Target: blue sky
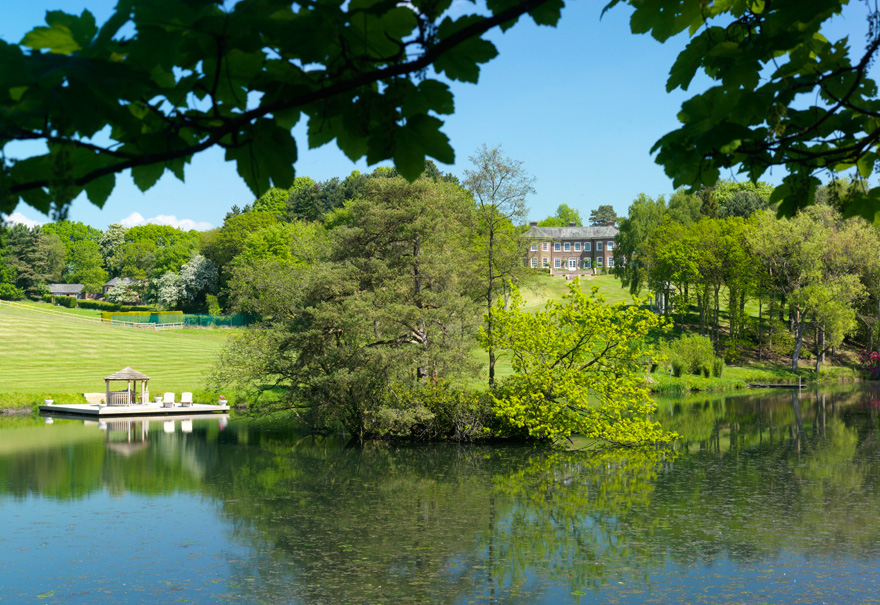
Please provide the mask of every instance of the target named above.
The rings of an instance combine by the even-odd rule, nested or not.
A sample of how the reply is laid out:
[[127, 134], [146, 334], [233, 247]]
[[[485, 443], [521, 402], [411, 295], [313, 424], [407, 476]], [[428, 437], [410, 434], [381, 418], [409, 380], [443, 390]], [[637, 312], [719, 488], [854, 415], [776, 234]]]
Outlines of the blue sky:
[[[453, 83], [456, 113], [445, 118], [445, 131], [457, 153], [455, 165], [439, 165], [440, 169], [460, 176], [469, 165], [468, 157], [484, 143], [490, 146], [500, 144], [509, 157], [522, 161], [526, 170], [537, 178], [536, 193], [529, 201], [531, 219], [539, 220], [554, 213], [560, 202], [578, 209], [586, 221], [591, 210], [602, 204], [611, 204], [619, 214], [625, 214], [631, 201], [642, 191], [651, 196], [671, 193], [671, 183], [648, 152], [656, 140], [678, 125], [676, 115], [683, 100], [699, 89], [700, 80], [687, 92], [665, 93], [667, 72], [687, 40], [680, 37], [662, 45], [649, 37], [629, 33], [629, 7], [619, 6], [599, 20], [604, 1], [569, 0], [558, 28], [537, 27], [528, 18], [506, 33], [495, 32], [491, 37], [500, 55], [482, 68], [479, 85]], [[117, 178], [117, 186], [103, 210], [96, 208], [83, 196], [74, 201], [69, 217], [102, 229], [119, 220], [135, 225], [139, 219], [203, 229], [221, 225], [224, 216], [234, 203], [241, 206], [254, 200], [232, 165], [224, 161], [222, 151], [210, 150], [195, 157], [182, 184], [168, 173], [147, 193], [140, 193], [127, 174]], [[116, 2], [109, 0], [0, 0], [4, 17], [0, 25], [0, 39], [17, 42], [33, 26], [42, 24], [46, 9], [78, 13], [88, 7], [103, 24]], [[309, 151], [302, 122], [294, 132], [300, 149], [296, 175], [320, 180], [372, 169], [363, 163], [352, 163], [332, 144]], [[834, 24], [834, 34], [850, 34], [857, 48], [863, 39], [864, 7]], [[22, 204], [16, 210], [26, 219], [42, 222], [50, 219]], [[779, 182], [782, 172], [767, 177], [766, 181]]]

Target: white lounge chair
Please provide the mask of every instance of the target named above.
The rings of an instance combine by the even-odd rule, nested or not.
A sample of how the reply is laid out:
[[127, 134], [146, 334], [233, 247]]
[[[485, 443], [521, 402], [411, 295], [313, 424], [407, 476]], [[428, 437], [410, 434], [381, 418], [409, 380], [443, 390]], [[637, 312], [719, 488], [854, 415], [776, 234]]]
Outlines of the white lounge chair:
[[171, 392], [165, 392], [163, 400], [163, 407], [175, 407], [175, 393]]
[[181, 429], [183, 433], [192, 433], [193, 428], [192, 421], [193, 420], [182, 420], [181, 423]]
[[181, 399], [180, 403], [181, 407], [191, 407], [193, 404], [192, 392], [182, 392]]

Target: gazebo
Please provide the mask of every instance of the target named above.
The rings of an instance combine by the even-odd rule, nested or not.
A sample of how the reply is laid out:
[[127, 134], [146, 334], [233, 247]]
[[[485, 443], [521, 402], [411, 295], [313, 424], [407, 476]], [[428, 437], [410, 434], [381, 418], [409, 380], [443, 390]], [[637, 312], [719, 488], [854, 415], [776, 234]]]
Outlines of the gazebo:
[[[106, 397], [105, 401], [108, 406], [121, 406], [141, 404], [146, 404], [149, 400], [149, 392], [147, 384], [149, 380], [149, 377], [129, 367], [127, 367], [105, 378], [106, 388]], [[111, 391], [111, 381], [122, 382], [127, 382], [127, 389], [123, 391]], [[137, 385], [140, 381], [140, 392], [138, 392]]]

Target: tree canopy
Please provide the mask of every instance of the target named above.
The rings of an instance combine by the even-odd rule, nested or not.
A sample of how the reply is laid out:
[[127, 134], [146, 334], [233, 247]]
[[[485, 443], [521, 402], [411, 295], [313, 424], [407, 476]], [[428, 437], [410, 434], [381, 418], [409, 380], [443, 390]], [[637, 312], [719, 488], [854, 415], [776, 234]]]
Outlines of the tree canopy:
[[[863, 49], [854, 48], [847, 36], [833, 41], [822, 34], [830, 20], [840, 15], [848, 0], [808, 2], [801, 0], [691, 2], [684, 0], [611, 0], [605, 10], [623, 2], [634, 6], [631, 22], [632, 33], [649, 33], [662, 43], [687, 30], [691, 39], [672, 65], [666, 91], [687, 90], [699, 70], [712, 79], [715, 85], [685, 101], [678, 116], [683, 126], [663, 136], [651, 149], [675, 185], [696, 188], [714, 185], [723, 170], [736, 169], [754, 182], [776, 165], [789, 171], [770, 202], [780, 201], [779, 214], [790, 215], [813, 203], [821, 172], [837, 173], [855, 168], [863, 179], [875, 172], [880, 134], [876, 124], [880, 111], [877, 86], [867, 73], [880, 48], [880, 12], [875, 4], [865, 2], [869, 36]], [[847, 209], [848, 216], [859, 214], [873, 221], [880, 208], [880, 188], [861, 195]]]
[[[485, 11], [451, 9], [451, 0], [415, 0], [404, 4], [391, 0], [320, 1], [294, 4], [289, 0], [245, 0], [231, 4], [218, 0], [120, 0], [111, 18], [100, 26], [88, 9], [77, 15], [49, 10], [45, 25], [33, 28], [19, 43], [0, 42], [0, 147], [5, 159], [0, 165], [0, 213], [8, 214], [22, 201], [43, 212], [62, 211], [84, 190], [91, 202], [102, 207], [115, 186], [116, 175], [129, 170], [141, 191], [151, 188], [167, 170], [180, 179], [193, 155], [214, 146], [222, 148], [256, 197], [273, 186], [287, 188], [293, 184], [297, 145], [290, 131], [303, 116], [308, 120], [308, 145], [312, 148], [334, 141], [352, 161], [366, 157], [368, 164], [391, 159], [401, 175], [412, 181], [424, 170], [426, 155], [451, 164], [455, 158], [439, 117], [454, 112], [454, 101], [449, 86], [427, 70], [453, 81], [477, 82], [481, 65], [497, 56], [496, 47], [482, 36], [497, 26], [505, 31], [527, 13], [539, 25], [556, 25], [564, 0], [488, 0]], [[17, 160], [11, 150], [18, 141], [45, 142], [47, 150]]]

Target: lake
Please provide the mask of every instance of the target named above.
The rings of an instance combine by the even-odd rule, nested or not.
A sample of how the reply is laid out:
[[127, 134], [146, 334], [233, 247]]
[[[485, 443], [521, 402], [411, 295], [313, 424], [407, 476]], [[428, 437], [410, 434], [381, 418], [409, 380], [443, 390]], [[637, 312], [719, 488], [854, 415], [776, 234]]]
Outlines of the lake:
[[0, 417], [0, 601], [46, 603], [181, 601], [186, 602], [345, 603], [880, 603], [880, 392], [876, 384], [658, 400], [658, 419], [683, 436], [675, 452], [615, 452], [601, 455], [518, 446], [392, 446], [376, 443], [361, 449], [346, 448], [341, 437], [307, 437], [290, 427], [219, 418], [95, 423], [59, 419]]

